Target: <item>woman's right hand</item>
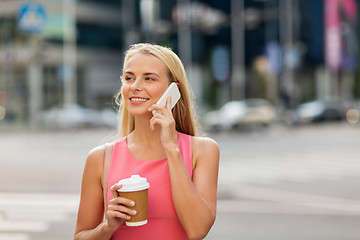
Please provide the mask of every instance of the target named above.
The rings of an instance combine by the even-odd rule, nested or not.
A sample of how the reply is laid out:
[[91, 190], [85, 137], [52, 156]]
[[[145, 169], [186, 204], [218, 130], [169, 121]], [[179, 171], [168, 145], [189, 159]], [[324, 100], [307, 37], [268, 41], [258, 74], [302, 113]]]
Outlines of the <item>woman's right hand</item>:
[[123, 224], [124, 220], [130, 220], [132, 216], [136, 215], [136, 211], [129, 208], [134, 206], [135, 202], [129, 199], [124, 198], [119, 196], [118, 190], [123, 186], [120, 184], [114, 184], [111, 188], [112, 196], [113, 194], [113, 199], [109, 201], [108, 210], [107, 208], [106, 215], [106, 220], [109, 228], [115, 231], [119, 226]]

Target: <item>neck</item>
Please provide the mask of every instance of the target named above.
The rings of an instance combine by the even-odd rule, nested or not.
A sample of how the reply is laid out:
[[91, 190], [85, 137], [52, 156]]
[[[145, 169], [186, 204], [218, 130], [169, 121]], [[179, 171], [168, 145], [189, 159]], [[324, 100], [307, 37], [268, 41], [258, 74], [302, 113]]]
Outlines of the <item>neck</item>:
[[151, 145], [160, 143], [160, 130], [158, 126], [157, 126], [153, 132], [150, 128], [150, 119], [153, 116], [149, 117], [135, 117], [135, 127], [134, 131], [130, 134], [129, 135], [130, 138], [132, 143], [134, 143], [147, 144], [145, 145], [151, 144]]

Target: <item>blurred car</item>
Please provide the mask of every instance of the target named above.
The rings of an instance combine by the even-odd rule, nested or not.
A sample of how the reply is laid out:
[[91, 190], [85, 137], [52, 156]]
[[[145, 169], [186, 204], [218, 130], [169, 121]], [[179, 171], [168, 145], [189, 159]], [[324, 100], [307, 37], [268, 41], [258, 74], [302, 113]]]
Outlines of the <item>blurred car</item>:
[[351, 107], [350, 103], [340, 99], [334, 98], [335, 99], [321, 100], [317, 100], [300, 104], [295, 111], [295, 124], [301, 124], [321, 122], [332, 121], [341, 121], [346, 119], [346, 113]]
[[83, 107], [77, 104], [68, 104], [61, 108], [53, 108], [49, 110], [42, 113], [41, 120], [44, 123], [45, 127], [56, 128], [68, 128], [89, 127], [94, 127], [103, 125], [103, 121], [100, 112], [95, 110]]
[[209, 112], [204, 115], [202, 119], [205, 127], [210, 130], [227, 130], [238, 127], [261, 126], [267, 126], [274, 122], [277, 118], [277, 113], [276, 109], [272, 103], [265, 99], [249, 98], [251, 99], [247, 99], [235, 101], [231, 101], [222, 106], [219, 110]]

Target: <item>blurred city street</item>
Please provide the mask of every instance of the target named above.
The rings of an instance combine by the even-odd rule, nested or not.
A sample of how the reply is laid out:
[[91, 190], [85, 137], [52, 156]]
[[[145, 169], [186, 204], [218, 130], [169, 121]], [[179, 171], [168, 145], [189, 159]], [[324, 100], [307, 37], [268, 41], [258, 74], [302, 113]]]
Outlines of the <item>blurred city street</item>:
[[[359, 239], [358, 223], [360, 219], [360, 164], [359, 160], [360, 150], [359, 126], [340, 123], [336, 124], [315, 125], [290, 128], [275, 126], [265, 130], [243, 132], [237, 131], [208, 134], [217, 141], [221, 150], [218, 197], [218, 212], [215, 224], [206, 239], [235, 239], [258, 240], [262, 239], [287, 240], [326, 240], [346, 240]], [[58, 240], [71, 239], [74, 229], [83, 167], [87, 153], [94, 147], [113, 139], [113, 129], [92, 129], [40, 132], [22, 130], [2, 132], [0, 136], [1, 169], [0, 174], [0, 240]]]
[[[358, 0], [106, 0], [40, 0], [36, 1], [2, 0], [0, 4], [0, 240], [59, 240], [72, 239], [76, 219], [83, 168], [88, 152], [95, 147], [115, 139], [115, 128], [119, 125], [117, 109], [127, 109], [115, 104], [123, 95], [117, 96], [126, 72], [125, 51], [136, 43], [152, 43], [168, 47], [182, 60], [187, 78], [182, 91], [189, 85], [201, 125], [220, 146], [221, 152], [219, 178], [217, 220], [206, 238], [210, 240], [351, 240], [360, 239], [360, 99], [360, 5]], [[172, 61], [161, 61], [166, 65], [171, 80], [181, 84], [171, 69]]]

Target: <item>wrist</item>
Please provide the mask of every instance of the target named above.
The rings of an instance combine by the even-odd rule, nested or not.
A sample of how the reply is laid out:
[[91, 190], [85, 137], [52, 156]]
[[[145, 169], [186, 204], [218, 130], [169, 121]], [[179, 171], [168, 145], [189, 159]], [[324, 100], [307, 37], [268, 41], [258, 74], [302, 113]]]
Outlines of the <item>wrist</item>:
[[178, 156], [180, 153], [180, 151], [177, 144], [167, 144], [169, 145], [165, 148], [165, 152], [167, 156], [167, 158], [170, 158]]
[[101, 225], [100, 230], [101, 228], [101, 232], [105, 235], [108, 235], [109, 233], [111, 236], [116, 229], [112, 229], [109, 225], [107, 220], [105, 220]]

